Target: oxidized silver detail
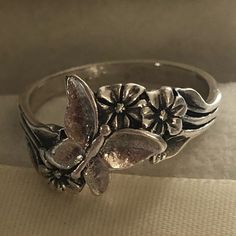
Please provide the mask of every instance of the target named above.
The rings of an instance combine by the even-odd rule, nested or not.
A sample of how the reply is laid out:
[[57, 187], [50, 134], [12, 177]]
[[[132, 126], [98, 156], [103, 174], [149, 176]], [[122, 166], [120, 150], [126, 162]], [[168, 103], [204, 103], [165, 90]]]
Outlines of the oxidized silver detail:
[[153, 132], [162, 135], [166, 134], [167, 132], [171, 135], [175, 135], [179, 134], [182, 130], [182, 120], [187, 110], [187, 105], [185, 101], [182, 96], [178, 94], [170, 87], [162, 87], [158, 90], [147, 92], [149, 100], [149, 105], [143, 108], [143, 123], [145, 128], [149, 129]]
[[104, 86], [98, 89], [96, 96], [97, 101], [99, 109], [99, 118], [101, 123], [109, 124], [110, 127], [115, 130], [122, 128], [135, 127], [141, 127], [142, 121], [142, 115], [141, 111], [142, 107], [146, 105], [146, 100], [141, 98], [145, 91], [145, 87], [133, 83], [123, 84], [119, 84], [108, 86]]
[[141, 162], [147, 160], [154, 164], [174, 156], [179, 152], [190, 139], [200, 134], [214, 123], [218, 109], [220, 94], [218, 100], [208, 104], [197, 91], [190, 89], [166, 87], [149, 91], [143, 86], [131, 83], [110, 85], [101, 87], [94, 93], [82, 79], [75, 75], [66, 78], [66, 89], [68, 100], [68, 104], [65, 116], [65, 127], [51, 125], [35, 127], [30, 121], [20, 107], [21, 124], [25, 132], [34, 165], [41, 174], [49, 180], [47, 181], [60, 191], [71, 190], [81, 191], [87, 182], [92, 192], [97, 195], [102, 194], [107, 188], [109, 181], [109, 171], [128, 168]]

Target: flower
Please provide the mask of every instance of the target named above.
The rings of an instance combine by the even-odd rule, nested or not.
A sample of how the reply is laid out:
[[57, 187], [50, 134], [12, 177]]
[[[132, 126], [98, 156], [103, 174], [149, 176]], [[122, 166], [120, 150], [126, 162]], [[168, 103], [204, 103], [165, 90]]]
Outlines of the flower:
[[148, 92], [147, 93], [149, 99], [150, 105], [143, 108], [143, 123], [144, 127], [149, 129], [154, 132], [160, 135], [165, 135], [168, 130], [169, 135], [176, 135], [180, 133], [182, 129], [183, 124], [182, 123], [182, 119], [185, 114], [187, 110], [187, 106], [185, 101], [183, 97], [177, 93], [170, 87], [161, 87], [161, 89]]
[[60, 170], [56, 168], [52, 167], [47, 167], [44, 165], [40, 165], [39, 167], [39, 171], [43, 176], [47, 178], [49, 183], [58, 190], [60, 191], [64, 191], [67, 189], [77, 190], [81, 191], [82, 190], [85, 183], [83, 179], [82, 178], [76, 179], [77, 180], [71, 178], [69, 174], [64, 173]]
[[101, 123], [105, 124], [109, 124], [112, 128], [116, 130], [121, 128], [134, 127], [141, 127], [142, 123], [142, 116], [141, 111], [142, 107], [146, 105], [146, 100], [141, 98], [145, 90], [145, 88], [139, 85], [130, 83], [124, 85], [120, 84], [117, 84], [109, 86], [104, 86], [99, 88], [97, 94], [96, 94], [99, 112]]

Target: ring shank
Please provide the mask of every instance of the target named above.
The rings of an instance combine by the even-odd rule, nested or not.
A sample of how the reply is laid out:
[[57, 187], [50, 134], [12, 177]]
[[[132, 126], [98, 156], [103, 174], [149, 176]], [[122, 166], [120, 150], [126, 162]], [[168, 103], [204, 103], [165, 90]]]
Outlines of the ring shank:
[[36, 119], [35, 114], [44, 104], [54, 97], [65, 96], [65, 77], [71, 75], [75, 74], [80, 77], [95, 91], [101, 86], [109, 84], [124, 83], [130, 83], [135, 81], [135, 83], [145, 86], [148, 90], [156, 89], [162, 86], [167, 86], [185, 88], [192, 88], [199, 92], [206, 102], [210, 103], [216, 100], [220, 93], [213, 77], [204, 71], [194, 67], [182, 64], [172, 62], [151, 60], [145, 61], [136, 61], [114, 62], [94, 64], [87, 65], [74, 68], [46, 77], [34, 85], [25, 93], [20, 96], [19, 101], [19, 105], [21, 110], [27, 117], [30, 122], [35, 126], [42, 125], [41, 122]]

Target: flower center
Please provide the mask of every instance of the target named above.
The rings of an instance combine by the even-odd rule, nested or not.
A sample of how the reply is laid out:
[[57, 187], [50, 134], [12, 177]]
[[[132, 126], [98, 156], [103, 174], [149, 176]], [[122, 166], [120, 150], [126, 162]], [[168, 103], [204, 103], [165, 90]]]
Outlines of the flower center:
[[168, 115], [166, 111], [167, 110], [161, 110], [160, 115], [159, 116], [162, 121], [166, 121], [168, 117]]
[[125, 109], [125, 107], [123, 103], [117, 103], [115, 109], [116, 113], [122, 113]]

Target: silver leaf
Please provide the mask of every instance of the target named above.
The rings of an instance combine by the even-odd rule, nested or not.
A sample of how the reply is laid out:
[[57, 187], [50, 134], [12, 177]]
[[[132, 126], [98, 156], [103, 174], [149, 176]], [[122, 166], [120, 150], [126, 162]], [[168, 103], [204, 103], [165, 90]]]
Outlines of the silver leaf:
[[221, 99], [221, 94], [218, 90], [216, 93], [216, 97], [212, 103], [207, 103], [198, 92], [193, 89], [189, 88], [184, 88], [186, 89], [181, 88], [177, 88], [176, 90], [185, 100], [188, 106], [188, 109], [194, 112], [205, 113], [211, 112], [218, 107], [219, 104]]

